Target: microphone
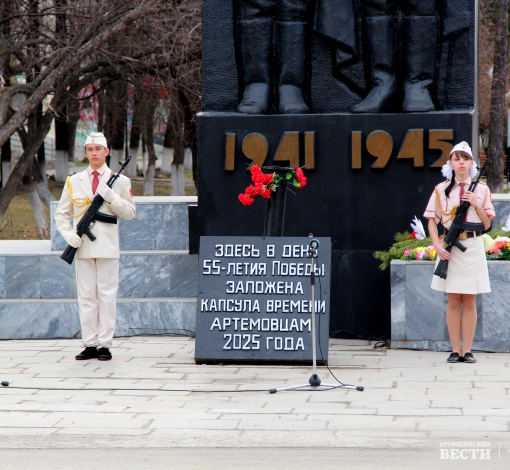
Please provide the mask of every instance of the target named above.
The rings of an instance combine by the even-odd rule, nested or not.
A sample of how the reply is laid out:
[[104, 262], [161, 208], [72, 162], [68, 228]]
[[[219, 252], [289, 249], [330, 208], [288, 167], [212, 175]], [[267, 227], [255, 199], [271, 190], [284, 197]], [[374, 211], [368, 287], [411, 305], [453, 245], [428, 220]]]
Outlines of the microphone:
[[313, 238], [313, 239], [310, 240], [309, 248], [314, 251], [318, 249], [320, 245], [320, 243], [318, 239]]

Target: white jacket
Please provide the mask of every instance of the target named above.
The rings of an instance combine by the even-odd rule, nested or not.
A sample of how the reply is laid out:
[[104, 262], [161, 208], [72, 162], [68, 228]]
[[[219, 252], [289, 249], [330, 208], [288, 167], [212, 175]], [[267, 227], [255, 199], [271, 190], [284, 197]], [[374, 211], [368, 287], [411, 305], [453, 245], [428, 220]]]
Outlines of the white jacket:
[[[104, 214], [117, 216], [117, 224], [109, 224], [96, 221], [91, 230], [97, 240], [91, 241], [86, 235], [82, 236], [83, 242], [76, 254], [76, 258], [82, 259], [87, 258], [119, 258], [119, 222], [121, 217], [127, 220], [133, 219], [136, 214], [136, 208], [132, 196], [130, 179], [121, 174], [113, 186], [115, 197], [111, 204], [104, 202], [99, 211]], [[81, 213], [87, 206], [77, 206], [73, 203], [69, 194], [68, 184], [66, 181], [54, 218], [58, 230], [66, 241], [75, 230], [71, 222], [71, 218], [75, 227], [84, 214], [74, 217]], [[76, 203], [84, 202], [88, 196], [91, 202], [94, 198], [88, 172], [86, 170], [70, 177], [72, 196]], [[103, 173], [100, 182], [107, 182], [113, 172], [109, 169]]]

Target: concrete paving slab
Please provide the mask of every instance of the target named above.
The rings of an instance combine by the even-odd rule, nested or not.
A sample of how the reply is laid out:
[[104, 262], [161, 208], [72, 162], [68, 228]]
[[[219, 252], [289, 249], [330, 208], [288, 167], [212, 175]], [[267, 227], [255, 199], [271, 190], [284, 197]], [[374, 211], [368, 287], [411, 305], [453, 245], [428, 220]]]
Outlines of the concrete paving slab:
[[[269, 394], [269, 388], [307, 383], [312, 367], [255, 365], [194, 365], [194, 339], [169, 337], [136, 337], [119, 339], [111, 362], [90, 361], [76, 362], [73, 357], [82, 349], [79, 340], [0, 341], [0, 379], [11, 381], [10, 387], [0, 387], [0, 468], [58, 470], [81, 454], [89, 456], [99, 466], [114, 470], [143, 468], [216, 469], [287, 468], [356, 468], [429, 469], [441, 464], [442, 470], [453, 468], [508, 468], [510, 464], [510, 415], [508, 378], [510, 355], [477, 353], [477, 364], [446, 364], [447, 353], [378, 349], [364, 341], [330, 340], [330, 369], [343, 382], [366, 386], [364, 392], [338, 388], [330, 391], [307, 390]], [[491, 459], [441, 459], [440, 444], [446, 442], [461, 450], [464, 443], [491, 445]], [[318, 373], [324, 383], [336, 382], [325, 367], [318, 367]], [[148, 451], [148, 461], [140, 458]]]

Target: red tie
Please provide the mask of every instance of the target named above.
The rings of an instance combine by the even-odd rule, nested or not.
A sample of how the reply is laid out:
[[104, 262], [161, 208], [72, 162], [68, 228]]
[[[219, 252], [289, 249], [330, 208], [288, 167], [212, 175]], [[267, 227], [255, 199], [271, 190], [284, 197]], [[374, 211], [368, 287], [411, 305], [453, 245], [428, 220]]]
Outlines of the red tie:
[[92, 173], [93, 177], [92, 182], [92, 190], [93, 194], [95, 194], [98, 186], [99, 184], [99, 177], [98, 179], [99, 174], [97, 171], [93, 171]]
[[459, 183], [460, 189], [460, 202], [462, 202], [462, 198], [464, 194], [464, 186], [467, 184], [465, 183]]
[[[467, 184], [465, 183], [459, 183], [460, 189], [460, 202], [462, 202], [462, 198], [464, 194], [464, 186]], [[465, 218], [464, 220], [467, 220], [467, 214]]]

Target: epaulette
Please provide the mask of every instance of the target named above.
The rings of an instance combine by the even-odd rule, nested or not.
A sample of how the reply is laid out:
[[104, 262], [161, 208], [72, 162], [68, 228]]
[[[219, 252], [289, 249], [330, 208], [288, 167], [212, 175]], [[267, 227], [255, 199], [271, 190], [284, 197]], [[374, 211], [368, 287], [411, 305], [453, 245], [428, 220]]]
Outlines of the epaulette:
[[76, 199], [73, 198], [72, 193], [72, 188], [71, 179], [69, 175], [66, 180], [66, 183], [70, 199], [73, 205], [80, 207], [87, 206], [78, 214], [74, 215], [74, 219], [82, 215], [88, 208], [91, 204], [90, 200], [87, 195], [85, 200], [81, 202], [77, 202]]

